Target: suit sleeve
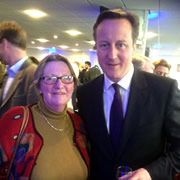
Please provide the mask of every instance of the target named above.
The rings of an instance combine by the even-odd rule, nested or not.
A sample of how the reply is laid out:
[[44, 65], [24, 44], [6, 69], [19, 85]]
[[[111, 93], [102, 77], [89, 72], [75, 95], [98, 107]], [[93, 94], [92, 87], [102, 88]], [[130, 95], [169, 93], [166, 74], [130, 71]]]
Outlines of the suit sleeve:
[[166, 103], [166, 107], [165, 111], [166, 111], [164, 119], [165, 122], [164, 125], [165, 138], [167, 139], [167, 144], [166, 149], [163, 155], [158, 158], [150, 164], [145, 167], [148, 171], [150, 174], [152, 179], [167, 179], [169, 176], [169, 179], [173, 177], [177, 172], [180, 172], [180, 92], [178, 88], [177, 89], [177, 85], [176, 81], [173, 81], [172, 85], [171, 85]]

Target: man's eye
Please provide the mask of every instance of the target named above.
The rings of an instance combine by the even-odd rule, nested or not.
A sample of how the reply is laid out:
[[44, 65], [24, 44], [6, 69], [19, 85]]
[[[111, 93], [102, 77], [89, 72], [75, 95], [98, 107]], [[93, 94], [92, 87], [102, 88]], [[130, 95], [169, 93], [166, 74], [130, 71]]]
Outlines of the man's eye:
[[103, 43], [98, 46], [102, 49], [107, 49], [109, 47], [107, 43]]
[[119, 48], [125, 48], [126, 46], [126, 44], [122, 43], [118, 43], [116, 46]]

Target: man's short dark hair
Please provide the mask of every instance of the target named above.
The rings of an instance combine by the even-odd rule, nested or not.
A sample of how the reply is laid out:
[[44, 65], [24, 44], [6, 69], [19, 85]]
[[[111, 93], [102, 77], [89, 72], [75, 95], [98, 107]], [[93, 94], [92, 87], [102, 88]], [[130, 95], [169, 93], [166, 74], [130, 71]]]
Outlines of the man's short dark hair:
[[14, 21], [5, 21], [1, 23], [0, 24], [0, 44], [4, 38], [5, 39], [14, 45], [24, 50], [26, 49], [27, 38], [26, 33], [22, 27]]
[[134, 13], [127, 11], [126, 11], [122, 9], [115, 9], [113, 10], [108, 10], [104, 11], [101, 13], [100, 14], [97, 19], [93, 27], [93, 35], [95, 42], [96, 40], [96, 30], [98, 26], [103, 20], [110, 19], [127, 19], [130, 23], [132, 27], [132, 38], [134, 43], [135, 43], [138, 37], [139, 31], [139, 20], [138, 15], [137, 17]]
[[87, 61], [85, 61], [85, 64], [89, 65], [90, 68], [91, 66], [91, 62]]

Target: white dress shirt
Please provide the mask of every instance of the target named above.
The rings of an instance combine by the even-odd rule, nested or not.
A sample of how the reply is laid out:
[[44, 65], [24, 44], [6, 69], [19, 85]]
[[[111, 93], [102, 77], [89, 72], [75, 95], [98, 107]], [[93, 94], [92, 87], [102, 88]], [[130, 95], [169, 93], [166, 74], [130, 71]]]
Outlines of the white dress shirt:
[[[106, 122], [107, 128], [109, 132], [110, 120], [110, 111], [114, 95], [115, 92], [113, 87], [112, 86], [113, 82], [104, 74], [104, 111]], [[134, 68], [132, 64], [130, 70], [119, 82], [116, 83], [120, 85], [120, 92], [122, 100], [123, 108], [123, 116], [125, 117], [129, 97], [130, 89], [131, 80], [134, 72]]]
[[11, 86], [14, 79], [16, 75], [25, 61], [28, 57], [29, 56], [25, 56], [25, 57], [18, 61], [17, 63], [10, 67], [11, 66], [7, 66], [6, 68], [8, 73], [8, 78], [4, 87], [3, 93], [2, 100], [4, 100], [10, 87]]

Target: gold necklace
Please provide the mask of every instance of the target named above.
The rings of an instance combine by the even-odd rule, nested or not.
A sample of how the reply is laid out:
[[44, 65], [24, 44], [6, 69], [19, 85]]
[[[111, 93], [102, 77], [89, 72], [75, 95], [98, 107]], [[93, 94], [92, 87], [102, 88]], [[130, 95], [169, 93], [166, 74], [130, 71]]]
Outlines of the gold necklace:
[[47, 123], [50, 127], [57, 131], [63, 132], [67, 127], [68, 129], [68, 127], [70, 124], [71, 123], [67, 124], [67, 126], [63, 129], [61, 128], [59, 129], [53, 126], [48, 120], [44, 114], [40, 109], [40, 108], [39, 106], [40, 113], [43, 117], [43, 118]]

